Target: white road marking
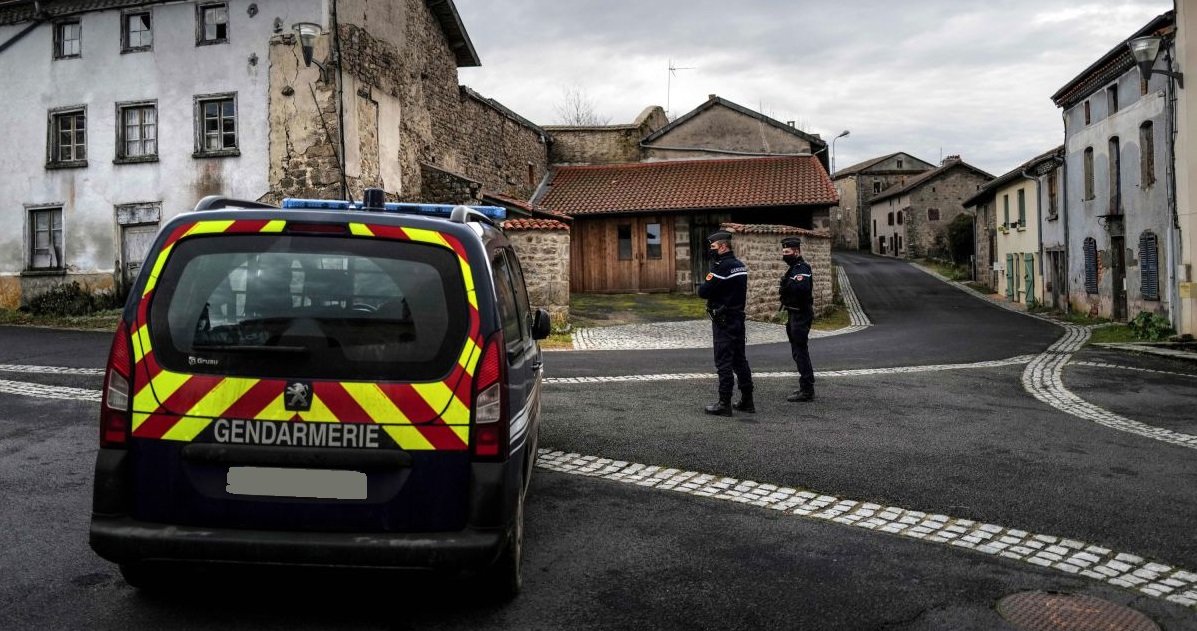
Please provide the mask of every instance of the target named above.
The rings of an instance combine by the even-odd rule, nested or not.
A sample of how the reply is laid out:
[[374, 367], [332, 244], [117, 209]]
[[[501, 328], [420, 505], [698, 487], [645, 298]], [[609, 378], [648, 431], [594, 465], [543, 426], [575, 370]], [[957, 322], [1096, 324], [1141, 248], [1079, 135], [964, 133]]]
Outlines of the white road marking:
[[69, 400], [78, 400], [99, 402], [101, 398], [101, 391], [86, 389], [58, 386], [51, 386], [34, 383], [5, 380], [0, 380], [0, 393], [12, 394], [42, 398]]
[[648, 465], [540, 448], [536, 466], [550, 471], [609, 480], [641, 487], [679, 492], [688, 495], [735, 502], [795, 515], [967, 549], [991, 556], [1004, 558], [1094, 579], [1197, 610], [1197, 573], [1083, 541], [909, 509], [840, 498], [812, 491], [665, 467]]
[[67, 374], [78, 375], [101, 376], [104, 374], [103, 369], [89, 368], [77, 368], [50, 366], [30, 365], [14, 365], [0, 364], [0, 372], [10, 372], [28, 374]]
[[1066, 323], [1056, 323], [1065, 329], [1065, 335], [1027, 365], [1023, 372], [1022, 381], [1024, 388], [1037, 399], [1056, 409], [1076, 417], [1113, 429], [1197, 450], [1197, 436], [1155, 427], [1122, 416], [1085, 401], [1064, 387], [1062, 376], [1063, 367], [1071, 360], [1072, 354], [1083, 347], [1090, 335], [1090, 328]]
[[[1007, 359], [961, 364], [944, 364], [920, 366], [906, 366], [902, 367], [820, 371], [816, 373], [818, 378], [844, 377], [930, 372], [953, 370], [997, 367], [1026, 364], [1034, 358], [1031, 354]], [[712, 373], [667, 373], [659, 374], [577, 377], [551, 377], [544, 380], [545, 384], [564, 384], [638, 382], [714, 379], [716, 375]], [[753, 378], [799, 378], [799, 372], [753, 372]]]
[[1192, 378], [1197, 378], [1197, 374], [1152, 369], [1130, 366], [1113, 364], [1101, 362], [1081, 361], [1073, 361], [1068, 364], [1070, 366], [1081, 366], [1134, 371]]

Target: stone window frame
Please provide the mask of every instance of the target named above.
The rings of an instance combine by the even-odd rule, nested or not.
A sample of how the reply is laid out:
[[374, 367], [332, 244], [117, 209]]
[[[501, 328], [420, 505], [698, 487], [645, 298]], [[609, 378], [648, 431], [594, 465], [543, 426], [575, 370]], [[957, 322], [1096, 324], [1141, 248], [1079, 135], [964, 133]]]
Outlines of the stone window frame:
[[879, 194], [882, 189], [882, 181], [874, 179], [873, 182], [873, 194]]
[[[47, 126], [46, 169], [84, 168], [88, 167], [87, 154], [87, 105], [73, 105], [53, 108], [48, 111]], [[63, 145], [58, 142], [60, 138], [59, 127], [61, 122], [69, 117], [73, 120], [81, 117], [83, 121], [81, 130], [72, 128], [71, 132], [77, 137], [72, 137], [71, 150], [69, 158], [63, 158]], [[79, 134], [82, 134], [82, 142], [74, 142]]]
[[[160, 139], [160, 120], [157, 99], [126, 102], [119, 102], [115, 104], [116, 117], [114, 126], [116, 139], [114, 164], [125, 164], [155, 162], [159, 161]], [[154, 127], [154, 153], [135, 156], [127, 155], [127, 127], [125, 123], [125, 112], [134, 109], [151, 109], [154, 113], [154, 122], [150, 124]], [[144, 142], [145, 124], [143, 120], [139, 126], [143, 128], [140, 133], [143, 137], [137, 140]]]
[[[154, 34], [153, 25], [153, 13], [151, 9], [149, 7], [136, 9], [126, 10], [121, 13], [121, 54], [144, 52], [148, 52], [153, 50], [153, 38]], [[149, 35], [150, 43], [135, 46], [131, 45], [131, 36], [132, 32], [129, 27], [131, 18], [140, 17], [144, 16], [148, 22], [146, 31]]]
[[940, 221], [941, 216], [940, 209], [932, 207], [927, 209], [927, 215], [928, 221]]
[[1140, 155], [1141, 179], [1140, 184], [1141, 188], [1148, 188], [1158, 180], [1155, 175], [1154, 126], [1153, 121], [1147, 120], [1140, 125]]
[[1107, 105], [1107, 116], [1114, 114], [1120, 110], [1120, 105], [1118, 88], [1117, 84], [1113, 84], [1106, 89]]
[[[25, 215], [26, 227], [24, 241], [26, 248], [24, 268], [24, 273], [36, 274], [41, 273], [60, 274], [65, 272], [66, 266], [64, 262], [63, 212], [64, 204], [56, 202], [44, 204], [25, 204]], [[36, 216], [47, 212], [50, 216], [49, 233], [49, 245], [51, 260], [51, 264], [40, 266], [35, 265], [37, 253], [36, 242]]]
[[[237, 92], [219, 93], [194, 95], [194, 147], [193, 158], [212, 158], [240, 156], [240, 133], [238, 129], [239, 107]], [[204, 107], [207, 103], [228, 101], [232, 100], [233, 108], [233, 125], [234, 147], [223, 147], [223, 122], [225, 118], [222, 114], [219, 119], [221, 122], [222, 149], [207, 149], [204, 111]]]
[[1094, 166], [1094, 155], [1093, 146], [1085, 148], [1083, 152], [1083, 191], [1082, 200], [1087, 201], [1092, 201], [1095, 197]]
[[[77, 59], [82, 57], [82, 21], [80, 17], [59, 19], [53, 22], [52, 53], [52, 58], [56, 60]], [[78, 38], [70, 41], [77, 42], [78, 51], [71, 53], [66, 53], [63, 48], [67, 41], [65, 37], [65, 27], [74, 26], [78, 28]]]
[[[229, 2], [202, 2], [196, 4], [196, 46], [216, 45], [229, 43], [230, 37], [231, 12]], [[206, 38], [206, 15], [209, 10], [215, 10], [224, 9], [224, 37], [217, 36], [211, 39]], [[220, 27], [220, 22], [215, 24]]]

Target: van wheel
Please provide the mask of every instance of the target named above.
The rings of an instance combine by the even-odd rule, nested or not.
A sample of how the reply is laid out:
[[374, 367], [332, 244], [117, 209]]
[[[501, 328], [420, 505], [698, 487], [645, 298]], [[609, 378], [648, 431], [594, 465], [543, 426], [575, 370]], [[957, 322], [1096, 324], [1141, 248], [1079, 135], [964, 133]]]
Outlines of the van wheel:
[[146, 591], [161, 591], [168, 582], [164, 569], [150, 564], [140, 563], [126, 563], [119, 566], [120, 573], [127, 584], [139, 590]]
[[482, 577], [488, 589], [483, 593], [493, 593], [496, 601], [505, 603], [515, 598], [519, 593], [522, 587], [522, 574], [521, 569], [524, 521], [524, 502], [522, 496], [517, 504], [517, 511], [513, 526], [507, 543], [496, 562]]

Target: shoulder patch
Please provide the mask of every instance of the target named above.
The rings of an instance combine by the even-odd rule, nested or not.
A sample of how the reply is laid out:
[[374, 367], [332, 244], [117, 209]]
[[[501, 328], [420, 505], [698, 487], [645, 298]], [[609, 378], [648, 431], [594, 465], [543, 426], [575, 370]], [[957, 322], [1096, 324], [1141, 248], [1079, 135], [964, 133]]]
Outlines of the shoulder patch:
[[709, 281], [713, 279], [714, 278], [714, 274], [712, 273], [708, 273], [705, 278], [706, 281]]

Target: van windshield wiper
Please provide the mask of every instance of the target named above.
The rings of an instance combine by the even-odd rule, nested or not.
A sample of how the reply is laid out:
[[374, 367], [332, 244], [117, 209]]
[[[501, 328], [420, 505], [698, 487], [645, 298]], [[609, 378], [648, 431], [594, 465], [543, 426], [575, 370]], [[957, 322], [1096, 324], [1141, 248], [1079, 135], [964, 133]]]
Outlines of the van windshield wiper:
[[307, 347], [299, 346], [257, 345], [230, 345], [214, 344], [212, 345], [193, 345], [191, 351], [196, 352], [252, 353], [261, 352], [265, 353], [306, 354], [310, 352]]

